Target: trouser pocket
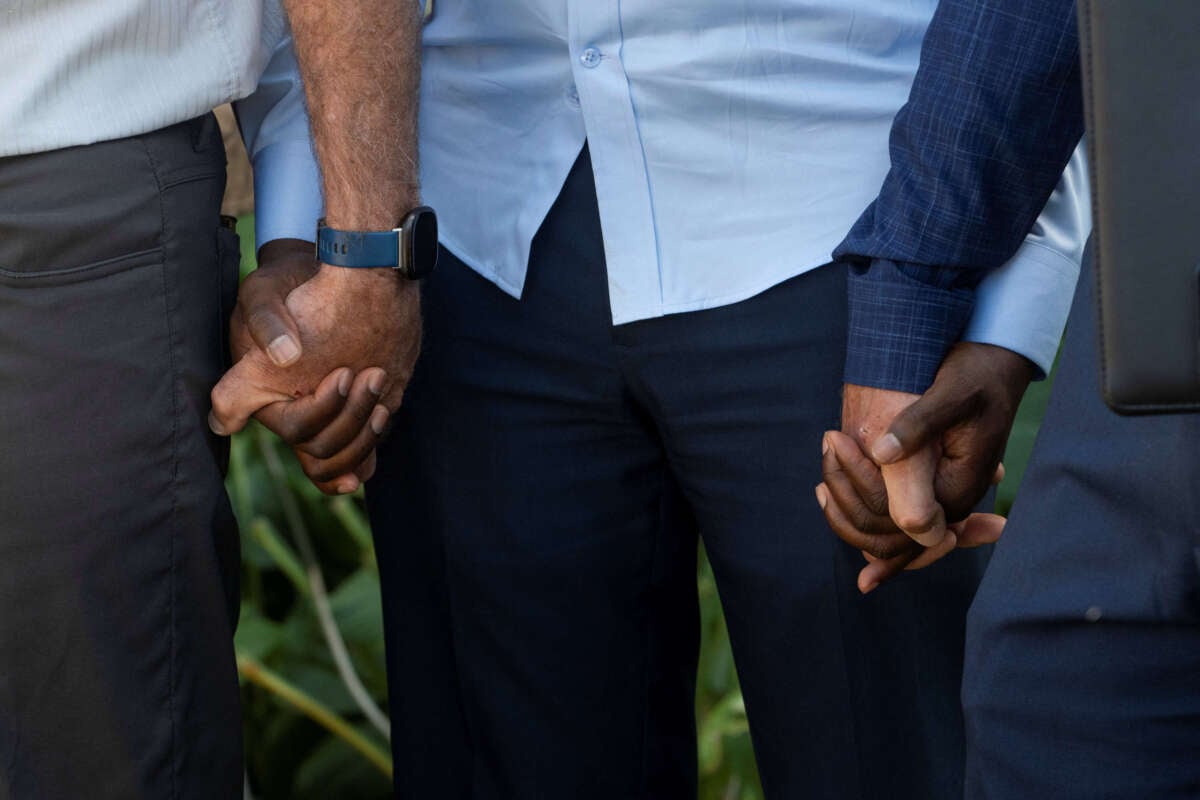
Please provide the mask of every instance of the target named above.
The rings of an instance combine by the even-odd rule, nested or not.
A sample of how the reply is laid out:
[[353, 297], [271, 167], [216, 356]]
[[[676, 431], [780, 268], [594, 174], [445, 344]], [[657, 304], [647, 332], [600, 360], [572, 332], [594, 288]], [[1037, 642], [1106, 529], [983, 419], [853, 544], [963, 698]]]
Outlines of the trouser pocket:
[[[232, 797], [240, 793], [241, 751], [237, 685], [230, 634], [236, 606], [237, 537], [222, 486], [221, 465], [205, 425], [209, 391], [221, 372], [220, 340], [225, 303], [217, 229], [223, 156], [197, 144], [190, 124], [142, 137], [0, 163], [0, 459], [0, 599], [0, 644], [0, 797]], [[164, 188], [164, 169], [186, 178]]]

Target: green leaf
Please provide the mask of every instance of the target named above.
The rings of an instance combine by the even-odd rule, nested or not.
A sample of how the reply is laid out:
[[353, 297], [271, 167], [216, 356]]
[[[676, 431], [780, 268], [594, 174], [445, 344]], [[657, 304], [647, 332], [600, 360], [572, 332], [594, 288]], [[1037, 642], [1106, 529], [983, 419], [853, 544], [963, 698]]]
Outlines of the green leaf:
[[291, 581], [298, 592], [304, 595], [309, 594], [309, 588], [307, 574], [299, 558], [268, 518], [256, 517], [249, 526], [249, 536], [268, 553], [276, 567], [280, 569]]
[[699, 770], [702, 775], [712, 775], [722, 766], [723, 758], [723, 738], [715, 727], [702, 725], [698, 732], [698, 752]]
[[320, 633], [313, 615], [306, 605], [298, 605], [296, 609], [285, 618], [281, 625], [284, 654], [288, 657], [306, 660], [312, 658], [313, 652], [324, 652], [323, 648], [313, 646], [321, 641]]
[[240, 240], [241, 259], [240, 270], [242, 279], [257, 267], [255, 247], [255, 217], [252, 213], [241, 217], [237, 220], [236, 231]]
[[[296, 800], [327, 800], [331, 798], [389, 798], [391, 793], [389, 781], [372, 766], [357, 752], [340, 739], [328, 738], [315, 748], [299, 765], [295, 775], [292, 797]], [[376, 733], [367, 726], [361, 725], [355, 728], [364, 737], [379, 739]]]
[[270, 693], [281, 703], [301, 713], [333, 735], [345, 741], [368, 760], [383, 774], [390, 778], [393, 773], [391, 757], [378, 741], [364, 735], [352, 727], [351, 723], [323, 704], [315, 697], [253, 659], [246, 657], [238, 657], [238, 670], [247, 682]]
[[262, 661], [267, 659], [281, 644], [283, 637], [282, 626], [264, 617], [250, 607], [243, 605], [242, 612], [234, 638], [235, 649], [240, 653]]
[[333, 666], [314, 662], [290, 662], [277, 668], [278, 673], [290, 683], [336, 713], [344, 715], [355, 715], [359, 710]]
[[373, 540], [368, 520], [358, 501], [350, 497], [340, 496], [333, 499], [330, 503], [330, 509], [342, 525], [343, 530], [352, 538], [364, 553], [370, 553], [373, 548]]
[[701, 718], [698, 727], [700, 771], [706, 774], [713, 774], [723, 766], [726, 744], [728, 739], [748, 735], [748, 725], [743, 698], [739, 692], [733, 692], [726, 696], [705, 715]]
[[330, 606], [339, 628], [348, 644], [363, 645], [373, 648], [382, 643], [384, 635], [379, 577], [373, 572], [360, 568], [340, 584], [330, 595]]

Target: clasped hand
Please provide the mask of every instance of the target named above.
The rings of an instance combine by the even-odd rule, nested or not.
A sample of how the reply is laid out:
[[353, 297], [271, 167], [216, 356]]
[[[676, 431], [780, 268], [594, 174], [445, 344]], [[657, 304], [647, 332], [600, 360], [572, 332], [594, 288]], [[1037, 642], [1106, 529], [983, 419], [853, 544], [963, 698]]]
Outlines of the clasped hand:
[[353, 270], [319, 265], [314, 259], [312, 245], [298, 240], [278, 240], [265, 245], [259, 255], [260, 267], [243, 282], [231, 323], [230, 344], [234, 365], [213, 389], [210, 428], [222, 436], [240, 431], [252, 416], [292, 446], [306, 475], [326, 494], [352, 492], [375, 471], [375, 448], [391, 414], [397, 410], [416, 361], [420, 343], [420, 310], [417, 286], [388, 270]]
[[858, 588], [865, 594], [903, 570], [924, 568], [959, 547], [972, 547], [998, 540], [1005, 521], [994, 514], [971, 514], [989, 488], [1003, 478], [1001, 458], [1021, 398], [1034, 372], [1029, 361], [1006, 349], [984, 344], [958, 343], [947, 356], [930, 389], [923, 396], [846, 384], [843, 401], [843, 430], [826, 432], [822, 446], [823, 482], [816, 487], [817, 500], [836, 535], [863, 553], [868, 563], [858, 575]]

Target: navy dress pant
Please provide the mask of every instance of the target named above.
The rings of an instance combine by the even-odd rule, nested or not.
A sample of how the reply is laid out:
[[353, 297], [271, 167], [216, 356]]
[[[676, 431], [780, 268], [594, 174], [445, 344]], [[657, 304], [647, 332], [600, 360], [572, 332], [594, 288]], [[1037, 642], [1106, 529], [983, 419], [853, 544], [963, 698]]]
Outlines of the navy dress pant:
[[968, 797], [972, 800], [1177, 800], [1200, 797], [1200, 414], [1122, 418], [1107, 408], [1100, 398], [1093, 276], [1086, 267], [1076, 297], [1053, 396], [1011, 517], [969, 617], [964, 696], [968, 728]]
[[961, 552], [937, 570], [908, 575], [863, 599], [854, 588], [862, 558], [831, 534], [814, 499], [822, 432], [838, 425], [846, 327], [845, 274], [837, 265], [818, 268], [742, 303], [613, 326], [595, 191], [585, 149], [534, 242], [523, 299], [510, 297], [448, 253], [425, 287], [426, 338], [420, 362], [368, 495], [383, 581], [397, 795], [404, 798], [683, 799], [696, 794], [695, 688], [699, 631], [696, 586], [697, 537], [711, 559], [727, 620], [765, 791], [772, 798], [936, 800], [961, 796], [963, 746], [958, 693], [966, 610], [981, 574], [981, 553]]

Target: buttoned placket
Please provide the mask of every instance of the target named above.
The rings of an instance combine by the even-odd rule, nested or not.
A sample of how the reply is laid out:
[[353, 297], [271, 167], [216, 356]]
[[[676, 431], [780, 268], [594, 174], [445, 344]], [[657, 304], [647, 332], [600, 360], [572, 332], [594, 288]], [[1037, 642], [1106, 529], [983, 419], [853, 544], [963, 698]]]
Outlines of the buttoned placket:
[[589, 147], [596, 181], [598, 201], [604, 232], [610, 300], [615, 323], [662, 313], [662, 284], [652, 192], [630, 82], [621, 58], [620, 0], [568, 0], [568, 30], [574, 86], [589, 137]]

